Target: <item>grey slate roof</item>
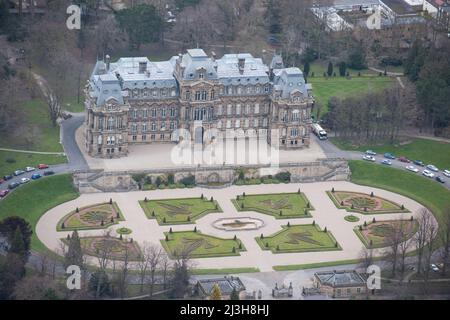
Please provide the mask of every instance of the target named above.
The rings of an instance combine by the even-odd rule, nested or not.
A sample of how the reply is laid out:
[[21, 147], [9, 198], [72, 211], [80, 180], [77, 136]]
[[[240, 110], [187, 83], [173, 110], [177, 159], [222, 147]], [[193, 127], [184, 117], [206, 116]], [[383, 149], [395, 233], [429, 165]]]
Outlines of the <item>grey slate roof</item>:
[[354, 270], [343, 270], [339, 271], [330, 271], [318, 272], [314, 274], [320, 281], [324, 285], [335, 287], [359, 286], [366, 286], [366, 281], [364, 277]]
[[307, 87], [305, 84], [303, 73], [299, 68], [295, 67], [291, 67], [289, 68], [274, 70], [275, 77], [274, 78], [274, 90], [282, 90], [282, 98], [289, 98], [290, 94], [296, 90], [298, 90], [304, 97], [308, 96]]
[[245, 290], [245, 287], [242, 282], [238, 277], [226, 277], [222, 278], [203, 279], [199, 280], [197, 284], [206, 295], [210, 295], [215, 284], [219, 286], [222, 295], [230, 295], [234, 288], [238, 292]]

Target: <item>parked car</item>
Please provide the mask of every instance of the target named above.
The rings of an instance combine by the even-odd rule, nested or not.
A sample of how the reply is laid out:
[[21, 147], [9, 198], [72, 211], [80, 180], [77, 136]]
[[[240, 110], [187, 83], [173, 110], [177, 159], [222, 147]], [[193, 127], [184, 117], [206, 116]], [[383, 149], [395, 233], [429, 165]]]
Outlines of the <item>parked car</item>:
[[410, 166], [406, 166], [406, 169], [409, 171], [416, 173], [419, 171], [417, 168], [411, 165]]
[[385, 152], [384, 157], [388, 159], [393, 159], [391, 160], [395, 159], [395, 157], [392, 153], [386, 153]]
[[45, 164], [39, 164], [38, 166], [38, 170], [39, 168], [40, 170], [49, 168], [49, 165]]
[[16, 182], [12, 182], [12, 183], [8, 185], [8, 188], [11, 190], [17, 188], [19, 185], [20, 187], [20, 183]]
[[367, 155], [369, 155], [374, 156], [378, 154], [372, 150], [368, 150], [364, 153]]
[[426, 166], [426, 168], [432, 171], [437, 172], [440, 170], [435, 166], [431, 164], [430, 164]]
[[438, 269], [437, 265], [433, 264], [430, 265], [431, 270], [435, 272], [439, 272], [439, 267]]
[[31, 180], [28, 178], [22, 178], [20, 181], [21, 184], [24, 184], [29, 182]]
[[424, 161], [418, 160], [414, 160], [414, 162], [413, 162], [415, 165], [422, 166], [422, 167], [426, 165], [422, 162]]
[[388, 165], [392, 165], [392, 161], [391, 161], [387, 159], [383, 159], [381, 162], [381, 164]]
[[42, 175], [38, 173], [36, 173], [32, 175], [31, 179], [36, 180], [42, 177]]
[[363, 160], [374, 162], [377, 160], [372, 156], [368, 155], [364, 155], [363, 158]]
[[25, 168], [25, 171], [28, 172], [34, 171], [37, 169], [33, 167], [29, 167], [29, 166]]
[[2, 178], [6, 181], [13, 179], [13, 176], [11, 175], [6, 175]]
[[7, 189], [3, 190], [0, 190], [0, 197], [2, 198], [6, 196], [9, 192], [9, 190]]
[[450, 178], [450, 170], [443, 170], [443, 173], [445, 176]]
[[408, 163], [412, 162], [410, 160], [403, 156], [402, 156], [397, 159], [401, 162]]
[[437, 175], [435, 179], [437, 179], [435, 180], [441, 183], [445, 183], [445, 181], [442, 177], [438, 176]]
[[428, 170], [424, 170], [422, 174], [427, 177], [432, 178], [435, 176], [433, 172], [432, 174], [432, 172]]
[[44, 176], [47, 176], [55, 174], [55, 172], [51, 170], [47, 170], [49, 171], [44, 171]]
[[14, 175], [17, 176], [18, 176], [25, 173], [25, 171], [21, 170], [16, 170], [15, 172], [14, 170]]

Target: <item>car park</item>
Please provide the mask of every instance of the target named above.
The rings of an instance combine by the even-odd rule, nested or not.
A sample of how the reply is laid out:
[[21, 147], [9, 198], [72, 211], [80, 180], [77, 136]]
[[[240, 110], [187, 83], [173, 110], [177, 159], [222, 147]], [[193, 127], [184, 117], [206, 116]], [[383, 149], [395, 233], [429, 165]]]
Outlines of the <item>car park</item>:
[[16, 182], [13, 182], [9, 184], [8, 187], [10, 190], [17, 188], [19, 185], [20, 187], [20, 183]]
[[44, 176], [47, 176], [55, 174], [55, 172], [51, 170], [47, 170], [49, 171], [44, 171]]
[[28, 178], [22, 178], [20, 181], [21, 184], [24, 184], [29, 182], [31, 180]]
[[363, 160], [374, 162], [377, 160], [372, 156], [368, 155], [364, 155], [363, 158]]
[[426, 168], [432, 171], [437, 172], [440, 170], [435, 166], [431, 164], [430, 164], [426, 166]]
[[11, 175], [6, 175], [2, 178], [6, 181], [13, 179], [13, 176]]
[[435, 180], [441, 183], [445, 183], [445, 181], [442, 177], [438, 176], [437, 175], [435, 179], [437, 179]]
[[415, 165], [422, 166], [422, 167], [426, 165], [422, 162], [424, 161], [418, 160], [414, 160], [413, 162]]
[[372, 150], [368, 150], [364, 153], [367, 155], [374, 156], [378, 154]]
[[38, 173], [36, 173], [32, 175], [31, 179], [36, 180], [42, 177], [42, 175]]
[[42, 170], [43, 169], [47, 169], [50, 167], [46, 164], [39, 164], [38, 167], [38, 169]]
[[381, 162], [381, 164], [388, 165], [392, 165], [392, 161], [391, 161], [387, 159], [383, 159]]
[[401, 162], [408, 163], [412, 162], [410, 160], [403, 156], [402, 156], [397, 159]]
[[24, 169], [26, 170], [24, 171], [29, 172], [37, 170], [33, 167], [29, 167], [29, 166]]
[[417, 168], [411, 165], [410, 166], [406, 166], [406, 170], [416, 173], [419, 171]]
[[443, 173], [445, 176], [450, 178], [450, 170], [443, 170]]
[[393, 159], [391, 160], [395, 159], [395, 157], [392, 153], [386, 153], [385, 152], [384, 157], [388, 159]]
[[3, 190], [0, 190], [0, 197], [2, 198], [6, 196], [9, 192], [9, 190], [7, 189]]
[[427, 177], [432, 178], [435, 176], [433, 172], [432, 174], [432, 172], [428, 170], [424, 170], [422, 173], [423, 175]]
[[21, 170], [18, 170], [14, 171], [14, 176], [18, 176], [21, 175], [25, 173], [25, 171]]

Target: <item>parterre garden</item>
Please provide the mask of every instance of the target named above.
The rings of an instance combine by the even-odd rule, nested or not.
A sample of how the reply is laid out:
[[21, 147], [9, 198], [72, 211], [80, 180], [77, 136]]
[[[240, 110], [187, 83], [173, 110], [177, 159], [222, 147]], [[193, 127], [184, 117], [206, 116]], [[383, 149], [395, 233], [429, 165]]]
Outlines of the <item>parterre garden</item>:
[[81, 208], [77, 208], [61, 219], [58, 224], [57, 229], [59, 231], [80, 230], [95, 229], [106, 228], [119, 222], [124, 220], [122, 213], [116, 203], [111, 201], [110, 203], [106, 203], [96, 204]]
[[341, 209], [345, 209], [350, 212], [355, 212], [365, 214], [397, 213], [404, 213], [409, 212], [403, 205], [399, 205], [389, 200], [376, 196], [372, 192], [370, 195], [362, 193], [346, 191], [336, 191], [332, 190], [327, 192], [328, 195], [335, 204], [337, 208]]
[[197, 219], [207, 214], [212, 213], [223, 212], [215, 199], [208, 199], [203, 196], [196, 198], [170, 199], [158, 200], [150, 200], [146, 199], [139, 202], [146, 215], [150, 219], [156, 219], [160, 225], [173, 224], [184, 224], [191, 223]]
[[309, 225], [289, 225], [283, 226], [283, 229], [273, 235], [267, 236], [262, 235], [256, 238], [257, 242], [263, 250], [270, 250], [274, 253], [306, 252], [321, 251], [341, 250], [341, 248], [331, 233], [325, 227], [322, 231], [317, 224], [313, 224]]
[[273, 216], [278, 219], [289, 218], [304, 218], [311, 217], [310, 211], [314, 209], [306, 197], [304, 193], [299, 192], [297, 193], [262, 194], [258, 195], [247, 195], [244, 193], [238, 196], [234, 199], [232, 201], [238, 211], [254, 211]]
[[356, 227], [354, 230], [360, 239], [367, 248], [379, 248], [388, 246], [387, 242], [389, 238], [397, 228], [398, 229], [402, 223], [403, 225], [404, 235], [402, 241], [406, 241], [413, 237], [413, 235], [417, 232], [419, 223], [415, 220], [394, 220], [392, 221], [377, 221]]
[[172, 232], [170, 231], [165, 233], [165, 239], [160, 241], [162, 245], [171, 257], [175, 257], [187, 255], [192, 258], [201, 258], [227, 256], [239, 256], [241, 251], [245, 251], [245, 247], [239, 239], [235, 237], [232, 239], [225, 239], [209, 235], [203, 234], [196, 230], [192, 231], [182, 231]]
[[[90, 236], [88, 237], [81, 237], [80, 239], [81, 247], [84, 253], [90, 256], [98, 257], [103, 255], [107, 253], [111, 259], [120, 260], [125, 260], [125, 256], [128, 255], [128, 260], [135, 261], [139, 259], [141, 252], [139, 245], [135, 242], [131, 240], [116, 238], [108, 236]], [[63, 242], [67, 243], [68, 239], [62, 239]]]

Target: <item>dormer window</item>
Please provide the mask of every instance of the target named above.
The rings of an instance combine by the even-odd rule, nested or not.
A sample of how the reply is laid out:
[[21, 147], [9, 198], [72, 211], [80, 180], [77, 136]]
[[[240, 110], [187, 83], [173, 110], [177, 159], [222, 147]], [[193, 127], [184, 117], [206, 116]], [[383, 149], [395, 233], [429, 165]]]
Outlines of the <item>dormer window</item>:
[[199, 75], [199, 79], [204, 79], [205, 75], [204, 72], [199, 72], [198, 77]]

